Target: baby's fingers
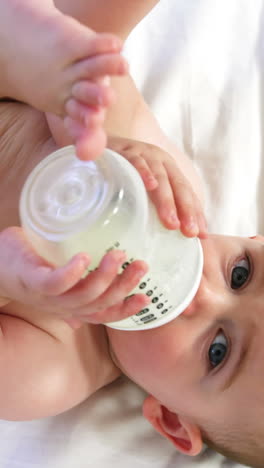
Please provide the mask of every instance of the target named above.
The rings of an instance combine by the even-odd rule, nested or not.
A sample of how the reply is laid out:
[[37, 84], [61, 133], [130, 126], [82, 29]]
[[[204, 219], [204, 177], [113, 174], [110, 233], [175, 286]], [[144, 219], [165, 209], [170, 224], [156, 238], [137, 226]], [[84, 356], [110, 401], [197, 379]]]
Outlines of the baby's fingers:
[[178, 199], [178, 196], [176, 196], [177, 200], [178, 214], [180, 221], [181, 225], [180, 230], [181, 228], [182, 233], [188, 237], [192, 237], [196, 236], [202, 238], [207, 238], [207, 225], [203, 210], [201, 205], [195, 194], [192, 195], [192, 200], [189, 205], [189, 210], [187, 209], [187, 205], [184, 206], [185, 201], [184, 194], [180, 194], [181, 200]]
[[104, 130], [101, 125], [97, 125], [92, 122], [92, 125], [87, 128], [77, 120], [72, 119], [71, 117], [67, 116], [64, 120], [64, 125], [70, 137], [74, 142], [76, 146], [76, 154], [79, 159], [84, 160], [94, 160], [99, 157], [102, 153], [106, 145], [106, 135]]
[[147, 305], [150, 300], [145, 294], [137, 294], [127, 297], [138, 284], [141, 279], [147, 272], [147, 265], [142, 261], [137, 260], [129, 265], [122, 274], [118, 275], [106, 291], [94, 302], [78, 310], [78, 318], [79, 318], [90, 323], [104, 323], [106, 322], [120, 320], [136, 313]]
[[[148, 304], [150, 300], [144, 294], [138, 294], [133, 296], [129, 297], [121, 302], [101, 311], [95, 313], [89, 314], [88, 319], [86, 315], [78, 317], [80, 322], [88, 322], [94, 324], [98, 324], [102, 323], [106, 324], [112, 322], [124, 319], [137, 313], [142, 309]], [[73, 323], [77, 324], [78, 322]]]
[[73, 85], [72, 92], [72, 97], [78, 101], [84, 104], [94, 107], [102, 106], [105, 107], [109, 106], [114, 101], [115, 95], [114, 91], [111, 87], [98, 82], [85, 81], [81, 81]]
[[78, 309], [81, 307], [89, 305], [99, 298], [110, 286], [116, 277], [121, 266], [125, 260], [125, 255], [123, 251], [113, 250], [105, 255], [96, 269], [91, 272], [72, 289], [64, 294], [58, 299], [60, 307], [65, 307], [68, 309]]
[[[177, 209], [177, 215], [180, 222], [180, 228], [183, 234], [189, 237], [199, 236], [200, 237], [206, 237], [207, 233], [207, 227], [205, 218], [201, 204], [197, 196], [193, 191], [189, 182], [181, 173], [177, 172], [173, 175], [173, 168], [167, 167], [170, 182], [174, 197], [176, 209]], [[171, 165], [167, 161], [164, 166]]]
[[157, 179], [153, 173], [146, 160], [139, 156], [131, 156], [129, 160], [132, 165], [133, 165], [140, 175], [143, 181], [146, 188], [146, 190], [151, 191], [155, 189], [158, 185], [158, 183]]
[[157, 161], [153, 161], [151, 165], [151, 169], [155, 175], [156, 180], [158, 181], [158, 185], [156, 189], [150, 192], [150, 197], [157, 211], [159, 217], [162, 223], [169, 229], [178, 229], [180, 226], [180, 222], [177, 213], [177, 209], [175, 203], [174, 195], [169, 178], [168, 179], [168, 174], [164, 166]]
[[[66, 102], [65, 108], [68, 117], [72, 119], [72, 120], [81, 124], [80, 131], [81, 133], [83, 128], [92, 128], [97, 126], [102, 125], [105, 117], [105, 110], [102, 106], [100, 107], [90, 107], [82, 103], [75, 99], [71, 98]], [[69, 125], [69, 120], [65, 117], [65, 126]]]
[[66, 292], [78, 283], [82, 277], [90, 263], [89, 257], [85, 254], [78, 254], [72, 258], [65, 266], [57, 268], [48, 265], [41, 265], [34, 269], [29, 270], [25, 284], [27, 288], [34, 291], [47, 296], [58, 296]]

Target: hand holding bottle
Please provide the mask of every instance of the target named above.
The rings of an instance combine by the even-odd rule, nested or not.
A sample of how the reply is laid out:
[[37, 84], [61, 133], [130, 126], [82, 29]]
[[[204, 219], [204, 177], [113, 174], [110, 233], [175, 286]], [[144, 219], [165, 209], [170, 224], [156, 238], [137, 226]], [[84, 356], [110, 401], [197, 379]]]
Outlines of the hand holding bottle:
[[180, 229], [183, 234], [188, 237], [192, 237], [196, 236], [202, 238], [206, 237], [207, 233], [207, 228], [202, 206], [190, 183], [178, 166], [176, 159], [159, 147], [154, 145], [139, 141], [117, 137], [108, 137], [108, 147], [120, 154], [132, 164], [139, 173], [149, 194], [149, 196], [157, 211], [159, 218], [166, 228], [171, 229]]
[[150, 301], [144, 294], [134, 295], [125, 300], [127, 296], [138, 283], [147, 270], [146, 264], [142, 261], [133, 261], [120, 275], [118, 272], [122, 264], [126, 259], [123, 251], [113, 250], [104, 255], [97, 269], [88, 274], [84, 279], [83, 276], [90, 264], [90, 257], [84, 253], [77, 254], [62, 267], [56, 267], [38, 255], [32, 247], [25, 235], [22, 228], [12, 227], [6, 229], [0, 233], [0, 305], [3, 306], [9, 302], [14, 300], [34, 307], [51, 314], [55, 314], [70, 323], [73, 327], [80, 326], [82, 322], [97, 323], [102, 323], [107, 321], [118, 320], [136, 313]]
[[127, 253], [127, 259], [121, 267], [130, 271], [130, 264], [143, 265], [135, 263], [135, 259], [143, 259], [149, 267], [149, 272], [144, 277], [130, 293], [137, 295], [143, 292], [150, 298], [148, 306], [143, 307], [131, 317], [120, 320], [114, 320], [112, 314], [107, 314], [105, 324], [114, 328], [130, 330], [152, 328], [168, 322], [180, 314], [192, 300], [197, 290], [201, 278], [203, 262], [202, 248], [197, 238], [187, 238], [177, 231], [165, 229], [158, 220], [154, 207], [149, 202], [145, 187], [139, 174], [131, 164], [118, 154], [107, 148], [96, 162], [83, 162], [76, 158], [74, 148], [70, 146], [54, 152], [40, 162], [29, 175], [23, 187], [20, 199], [20, 215], [25, 234], [38, 253], [49, 262], [58, 266], [67, 265], [71, 258], [80, 252], [92, 253], [92, 260], [88, 268], [94, 272], [88, 274], [87, 280], [96, 270], [101, 268], [101, 259], [107, 253], [117, 248]]

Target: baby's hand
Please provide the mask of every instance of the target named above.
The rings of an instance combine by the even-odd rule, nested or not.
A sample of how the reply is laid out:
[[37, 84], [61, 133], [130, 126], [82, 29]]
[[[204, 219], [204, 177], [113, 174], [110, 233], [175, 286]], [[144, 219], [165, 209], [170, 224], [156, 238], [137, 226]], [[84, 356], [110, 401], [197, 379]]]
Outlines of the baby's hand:
[[201, 204], [197, 196], [193, 190], [189, 182], [178, 167], [176, 161], [173, 157], [157, 146], [142, 142], [118, 137], [109, 137], [108, 142], [108, 147], [125, 157], [137, 170], [141, 176], [151, 199], [157, 210], [160, 219], [167, 229], [180, 229], [185, 236], [190, 237], [197, 236], [201, 238], [206, 237], [207, 233], [206, 222]]
[[77, 254], [63, 267], [56, 267], [38, 255], [27, 240], [21, 227], [10, 227], [0, 233], [0, 307], [11, 301], [15, 301], [33, 306], [43, 311], [59, 316], [73, 326], [79, 326], [83, 322], [89, 322], [94, 324], [115, 321], [137, 313], [149, 303], [149, 298], [143, 294], [136, 294], [126, 299], [128, 295], [138, 283], [147, 271], [147, 265], [142, 261], [133, 261], [121, 274], [117, 274], [125, 259], [124, 252], [115, 250], [111, 251], [104, 256], [97, 269], [88, 274], [84, 279], [83, 276], [90, 262], [88, 255], [84, 253]]

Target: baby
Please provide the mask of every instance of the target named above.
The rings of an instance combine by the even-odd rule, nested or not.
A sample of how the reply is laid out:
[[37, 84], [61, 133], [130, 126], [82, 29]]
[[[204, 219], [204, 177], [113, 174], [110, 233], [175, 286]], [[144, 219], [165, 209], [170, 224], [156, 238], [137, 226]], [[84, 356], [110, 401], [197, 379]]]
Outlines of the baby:
[[[232, 455], [231, 446], [237, 458], [254, 466], [262, 466], [262, 420], [259, 416], [262, 408], [262, 393], [263, 329], [262, 324], [263, 238], [251, 239], [215, 236], [202, 240], [205, 262], [202, 280], [196, 297], [184, 313], [172, 322], [157, 329], [135, 332], [113, 330], [93, 323], [113, 320], [136, 312], [146, 304], [145, 296], [134, 296], [127, 301], [121, 302], [146, 270], [138, 261], [117, 278], [116, 271], [125, 257], [113, 251], [102, 262], [96, 273], [85, 280], [79, 280], [88, 262], [86, 254], [78, 256], [64, 269], [55, 269], [37, 256], [27, 243], [19, 227], [3, 228], [19, 224], [17, 204], [20, 190], [26, 176], [36, 163], [56, 148], [42, 114], [18, 103], [1, 103], [0, 110], [2, 124], [0, 146], [3, 157], [1, 180], [1, 201], [0, 270], [2, 305], [1, 312], [2, 349], [1, 418], [12, 419], [27, 419], [46, 416], [64, 411], [86, 398], [99, 388], [115, 379], [123, 372], [140, 385], [150, 394], [144, 404], [144, 414], [152, 423], [156, 429], [171, 440], [179, 450], [192, 455], [198, 454], [202, 447], [202, 440], [211, 440], [215, 446]], [[78, 329], [72, 329], [60, 318], [76, 316], [87, 323]], [[119, 140], [114, 147], [126, 155], [128, 142]], [[137, 142], [134, 153], [139, 149], [141, 144]], [[167, 156], [160, 151], [165, 162]]]
[[[1, 399], [0, 416], [5, 419], [27, 419], [44, 417], [64, 411], [88, 397], [99, 388], [115, 379], [123, 372], [150, 394], [144, 404], [144, 414], [159, 432], [170, 439], [182, 453], [196, 455], [201, 451], [202, 440], [209, 441], [218, 448], [253, 466], [261, 466], [262, 458], [262, 390], [263, 333], [262, 318], [264, 246], [262, 237], [252, 239], [214, 236], [201, 240], [205, 259], [203, 275], [197, 295], [184, 313], [171, 322], [159, 328], [136, 332], [120, 331], [94, 324], [118, 319], [136, 312], [148, 302], [145, 296], [134, 296], [127, 301], [122, 301], [146, 270], [143, 262], [137, 261], [117, 277], [116, 272], [125, 257], [119, 252], [109, 253], [103, 260], [98, 270], [84, 279], [80, 279], [88, 263], [87, 255], [81, 253], [63, 269], [56, 269], [34, 253], [19, 227], [6, 227], [19, 225], [17, 205], [21, 187], [27, 175], [36, 163], [56, 148], [42, 114], [19, 103], [2, 103], [0, 107], [1, 134], [0, 149], [3, 156], [0, 217], [1, 221], [0, 256], [2, 366]], [[76, 317], [87, 323], [75, 329], [60, 318]], [[137, 142], [134, 151], [130, 140], [131, 153], [143, 155], [147, 145]], [[111, 147], [127, 154], [128, 140], [120, 141]], [[159, 152], [164, 164], [169, 156], [156, 148], [156, 158]]]
[[[145, 389], [149, 395], [145, 401], [143, 411], [146, 418], [183, 453], [195, 455], [201, 451], [202, 439], [220, 451], [250, 466], [262, 467], [264, 463], [262, 410], [263, 404], [262, 377], [263, 331], [262, 323], [264, 239], [260, 237], [252, 239], [217, 236], [205, 237], [205, 228], [199, 200], [189, 182], [195, 179], [188, 162], [177, 153], [175, 162], [168, 154], [156, 147], [140, 142], [115, 138], [109, 139], [109, 145], [129, 160], [140, 172], [161, 219], [168, 228], [180, 227], [186, 235], [200, 235], [205, 259], [203, 275], [197, 295], [184, 313], [173, 321], [159, 328], [137, 332], [117, 331], [98, 324], [134, 314], [148, 303], [145, 295], [138, 295], [123, 300], [146, 272], [146, 265], [140, 261], [133, 262], [120, 276], [116, 274], [124, 259], [123, 253], [114, 251], [106, 255], [97, 270], [83, 280], [82, 275], [89, 262], [88, 254], [79, 254], [63, 268], [57, 269], [35, 254], [19, 227], [18, 200], [24, 180], [35, 165], [57, 147], [42, 113], [20, 103], [1, 103], [0, 108], [1, 197], [0, 272], [1, 304], [2, 372], [0, 417], [8, 419], [26, 419], [43, 417], [67, 410], [116, 378], [123, 372]], [[106, 128], [121, 135], [141, 139], [164, 146], [162, 138], [146, 108], [139, 98], [137, 102], [138, 109], [121, 132], [115, 122], [115, 114], [109, 117]], [[131, 87], [131, 92], [117, 102], [116, 111], [128, 107], [128, 100], [134, 92]], [[54, 134], [58, 135], [56, 123], [52, 122]]]

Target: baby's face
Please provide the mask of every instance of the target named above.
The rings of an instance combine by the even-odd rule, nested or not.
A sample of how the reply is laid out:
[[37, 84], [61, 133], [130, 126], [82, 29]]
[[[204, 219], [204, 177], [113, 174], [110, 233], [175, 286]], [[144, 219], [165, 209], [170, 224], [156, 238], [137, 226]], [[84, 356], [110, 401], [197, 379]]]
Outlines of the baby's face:
[[239, 425], [254, 419], [261, 403], [263, 407], [264, 371], [264, 238], [260, 236], [254, 239], [220, 236], [211, 236], [202, 242], [204, 253], [204, 268], [201, 284], [193, 301], [183, 314], [169, 323], [156, 329], [141, 331], [121, 331], [108, 328], [111, 346], [122, 371], [171, 410], [189, 416], [195, 420], [207, 415], [212, 420], [235, 419]]

